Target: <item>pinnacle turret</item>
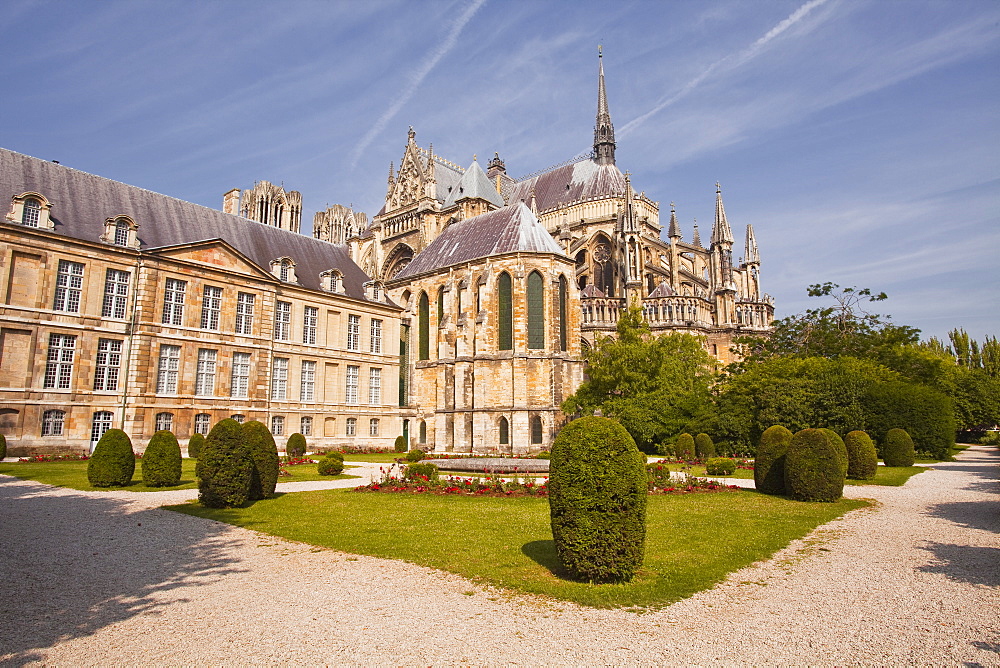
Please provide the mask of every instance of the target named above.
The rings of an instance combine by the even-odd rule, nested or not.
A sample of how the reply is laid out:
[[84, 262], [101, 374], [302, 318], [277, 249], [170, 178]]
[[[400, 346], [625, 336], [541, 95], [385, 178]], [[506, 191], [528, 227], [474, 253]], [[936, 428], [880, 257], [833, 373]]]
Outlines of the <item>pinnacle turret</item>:
[[702, 242], [701, 242], [699, 229], [695, 218], [693, 228], [693, 236], [692, 245], [702, 248]]
[[677, 218], [675, 206], [672, 201], [670, 205], [671, 209], [671, 213], [668, 231], [668, 238], [675, 238], [679, 240], [683, 237], [682, 236]]
[[598, 105], [594, 138], [594, 160], [598, 165], [615, 164], [615, 142], [614, 129], [608, 107], [601, 49], [599, 46], [599, 80]]
[[721, 186], [717, 181], [717, 195], [715, 219], [712, 232], [711, 243], [713, 245], [725, 243], [734, 244], [734, 238], [726, 217], [721, 194]]
[[751, 224], [748, 224], [746, 229], [745, 252], [745, 262], [747, 265], [754, 264], [760, 264], [760, 259], [757, 244], [755, 238], [753, 229]]

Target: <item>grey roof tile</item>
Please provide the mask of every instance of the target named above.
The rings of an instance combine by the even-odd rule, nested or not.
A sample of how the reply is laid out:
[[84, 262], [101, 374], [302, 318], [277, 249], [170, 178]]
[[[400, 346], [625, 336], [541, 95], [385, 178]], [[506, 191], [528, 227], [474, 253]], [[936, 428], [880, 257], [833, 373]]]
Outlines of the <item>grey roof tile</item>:
[[613, 164], [599, 165], [592, 160], [587, 159], [568, 165], [564, 165], [512, 185], [506, 196], [509, 203], [529, 202], [533, 191], [535, 196], [538, 210], [545, 211], [560, 204], [613, 195], [623, 195], [626, 191], [626, 182], [624, 174]]

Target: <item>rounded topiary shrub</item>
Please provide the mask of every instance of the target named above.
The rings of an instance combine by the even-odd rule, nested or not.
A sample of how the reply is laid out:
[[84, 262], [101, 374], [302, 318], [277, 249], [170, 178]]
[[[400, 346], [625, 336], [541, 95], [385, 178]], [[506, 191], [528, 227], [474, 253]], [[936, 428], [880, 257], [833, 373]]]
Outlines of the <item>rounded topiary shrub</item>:
[[251, 482], [248, 499], [253, 500], [268, 498], [274, 494], [280, 469], [280, 462], [275, 441], [270, 431], [263, 423], [254, 420], [243, 423], [241, 427], [244, 441], [253, 462], [254, 468], [251, 474]]
[[883, 460], [886, 466], [895, 467], [904, 467], [913, 466], [915, 459], [915, 449], [913, 441], [907, 431], [899, 428], [889, 429], [886, 434], [882, 449], [883, 453]]
[[695, 442], [693, 437], [687, 433], [682, 433], [677, 439], [675, 443], [675, 456], [680, 459], [685, 460], [690, 460], [695, 458]]
[[401, 435], [396, 437], [394, 444], [394, 451], [398, 453], [403, 453], [407, 451], [407, 443], [405, 438]]
[[590, 582], [629, 581], [643, 562], [647, 493], [647, 477], [644, 457], [625, 428], [611, 419], [600, 417], [584, 417], [570, 422], [559, 432], [552, 446], [548, 490], [551, 524], [557, 555], [562, 565], [573, 577]]
[[716, 457], [706, 459], [706, 474], [716, 476], [729, 476], [734, 474], [736, 470], [736, 463], [732, 458]]
[[127, 486], [131, 481], [135, 470], [135, 456], [129, 436], [123, 431], [119, 429], [109, 429], [100, 439], [88, 461], [87, 473], [90, 484], [95, 487]]
[[703, 461], [716, 456], [716, 449], [712, 439], [708, 434], [700, 433], [695, 438], [695, 453], [697, 458]]
[[425, 463], [413, 462], [406, 466], [404, 472], [404, 478], [411, 481], [425, 478], [429, 481], [439, 479], [438, 467], [434, 464], [430, 463]]
[[862, 480], [872, 480], [876, 475], [878, 467], [878, 460], [874, 443], [867, 433], [855, 430], [848, 433], [844, 439], [845, 446], [848, 454], [848, 465], [847, 478]]
[[754, 477], [756, 490], [768, 494], [780, 495], [785, 493], [784, 472], [787, 450], [793, 436], [787, 428], [779, 425], [774, 425], [763, 432], [755, 457], [754, 468]]
[[188, 457], [194, 459], [198, 459], [205, 442], [205, 437], [199, 433], [195, 433], [190, 437], [187, 448], [188, 452]]
[[305, 456], [307, 448], [307, 443], [305, 437], [299, 433], [295, 433], [288, 437], [286, 445], [286, 455], [291, 458], [301, 458]]
[[413, 449], [408, 452], [405, 457], [406, 461], [411, 462], [417, 462], [422, 460], [425, 456], [423, 451], [418, 449]]
[[254, 466], [249, 450], [244, 441], [242, 426], [234, 420], [228, 418], [218, 422], [212, 429], [207, 438], [196, 466], [196, 474], [199, 480], [199, 501], [207, 507], [220, 508], [242, 506], [247, 502]]
[[341, 474], [344, 469], [343, 455], [338, 452], [329, 452], [317, 464], [318, 474], [326, 476], [332, 476]]
[[828, 438], [837, 451], [838, 457], [841, 464], [842, 475], [846, 477], [849, 465], [849, 456], [843, 439], [834, 430], [827, 428], [820, 429]]
[[821, 429], [804, 429], [794, 435], [788, 447], [784, 469], [785, 485], [787, 492], [792, 498], [803, 501], [835, 502], [841, 498], [844, 484], [839, 452], [826, 434]]
[[182, 460], [180, 447], [174, 434], [168, 430], [163, 430], [155, 432], [146, 447], [141, 462], [141, 472], [144, 485], [148, 487], [160, 487], [177, 485], [181, 477], [181, 464]]
[[2, 434], [0, 434], [0, 460], [6, 457], [7, 450], [7, 446], [5, 436]]

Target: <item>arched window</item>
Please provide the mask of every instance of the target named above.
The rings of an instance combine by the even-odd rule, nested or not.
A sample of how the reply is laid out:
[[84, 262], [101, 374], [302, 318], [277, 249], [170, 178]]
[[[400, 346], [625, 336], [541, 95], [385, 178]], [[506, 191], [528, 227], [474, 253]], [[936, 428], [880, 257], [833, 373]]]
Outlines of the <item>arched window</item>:
[[288, 282], [289, 276], [290, 263], [286, 261], [282, 261], [280, 265], [280, 280], [284, 282]]
[[567, 326], [568, 314], [567, 310], [568, 290], [568, 286], [566, 278], [560, 274], [559, 283], [558, 308], [559, 308], [558, 324], [559, 336], [559, 351], [565, 351], [568, 349], [567, 340]]
[[509, 423], [506, 417], [501, 417], [499, 421], [499, 443], [502, 445], [508, 445], [510, 441], [509, 434]]
[[425, 421], [421, 421], [419, 425], [419, 444], [427, 444], [427, 426]]
[[32, 198], [28, 198], [23, 201], [22, 217], [21, 222], [24, 226], [38, 227], [41, 208], [41, 203], [36, 199]]
[[502, 272], [498, 279], [498, 337], [498, 350], [513, 350], [513, 320], [512, 297], [512, 279], [508, 273]]
[[43, 413], [42, 427], [41, 436], [62, 436], [64, 428], [65, 412], [61, 410], [48, 410]]
[[173, 420], [174, 416], [173, 413], [167, 412], [156, 413], [155, 424], [156, 431], [160, 431], [164, 430], [171, 431], [173, 428]]
[[541, 349], [545, 348], [544, 295], [543, 278], [539, 272], [534, 271], [529, 274], [527, 282], [528, 349]]
[[127, 246], [129, 241], [129, 226], [124, 220], [120, 220], [115, 224], [114, 237], [114, 245], [121, 246]]
[[113, 416], [112, 412], [106, 411], [93, 412], [90, 445], [91, 452], [105, 433], [111, 428]]
[[429, 300], [426, 292], [422, 292], [419, 299], [418, 312], [418, 360], [429, 360]]
[[194, 432], [203, 435], [207, 435], [210, 430], [211, 417], [210, 414], [203, 413], [195, 414], [194, 427]]
[[445, 292], [443, 287], [439, 288], [437, 296], [437, 325], [440, 327], [444, 319], [445, 307], [444, 309], [445, 296]]
[[534, 445], [541, 444], [543, 435], [542, 420], [538, 415], [531, 418], [531, 443]]

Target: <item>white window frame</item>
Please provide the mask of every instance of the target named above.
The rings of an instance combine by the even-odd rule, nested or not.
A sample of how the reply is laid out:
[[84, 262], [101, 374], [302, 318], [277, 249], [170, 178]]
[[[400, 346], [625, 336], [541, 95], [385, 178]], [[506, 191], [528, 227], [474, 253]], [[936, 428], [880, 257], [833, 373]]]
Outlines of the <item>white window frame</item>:
[[45, 376], [43, 382], [43, 389], [72, 389], [72, 373], [76, 348], [76, 335], [51, 333], [49, 337]]
[[158, 412], [155, 417], [155, 431], [173, 431], [174, 415], [172, 412]]
[[284, 341], [290, 339], [291, 309], [291, 302], [277, 301], [275, 307], [275, 316], [274, 339]]
[[373, 406], [377, 406], [381, 405], [381, 368], [377, 367], [371, 367], [369, 375], [369, 405]]
[[181, 347], [176, 345], [160, 344], [156, 391], [157, 395], [176, 395], [178, 390], [178, 379], [180, 363], [180, 355]]
[[95, 359], [94, 391], [117, 391], [120, 373], [123, 344], [123, 340], [100, 338]]
[[237, 299], [235, 326], [235, 334], [252, 335], [254, 305], [255, 303], [255, 294], [252, 293], [238, 292]]
[[249, 392], [249, 383], [251, 368], [251, 354], [247, 352], [237, 351], [233, 353], [231, 373], [230, 396], [233, 398], [248, 398]]
[[347, 350], [354, 351], [360, 351], [360, 315], [350, 314], [348, 315], [347, 332]]
[[371, 418], [369, 422], [369, 436], [375, 437], [379, 436], [379, 418]]
[[222, 287], [206, 285], [203, 290], [202, 308], [200, 326], [201, 329], [213, 331], [218, 331], [221, 312], [223, 290]]
[[209, 433], [211, 425], [211, 415], [206, 413], [197, 413], [194, 418], [194, 433], [205, 435]]
[[39, 224], [40, 216], [42, 208], [41, 202], [37, 199], [33, 197], [28, 197], [23, 200], [22, 207], [21, 224], [25, 226], [38, 228]]
[[41, 430], [41, 436], [63, 436], [64, 432], [65, 420], [66, 411], [57, 409], [43, 411]]
[[357, 418], [350, 417], [345, 420], [345, 436], [356, 436], [357, 426]]
[[59, 260], [57, 271], [56, 288], [53, 306], [53, 310], [74, 313], [80, 313], [83, 279], [85, 264], [66, 260]]
[[198, 396], [215, 396], [215, 384], [217, 364], [217, 351], [213, 349], [202, 349], [198, 350], [195, 393]]
[[299, 432], [304, 436], [312, 436], [313, 424], [313, 416], [301, 416], [300, 421], [300, 428]]
[[317, 331], [319, 310], [317, 307], [305, 306], [303, 312], [303, 331], [302, 340], [304, 344], [316, 344], [317, 340]]
[[315, 401], [316, 362], [311, 360], [302, 360], [300, 368], [300, 401], [310, 403]]
[[360, 367], [356, 365], [346, 365], [346, 371], [345, 394], [345, 403], [351, 405], [358, 405], [358, 396], [360, 371]]
[[113, 414], [109, 411], [98, 411], [93, 413], [92, 418], [90, 444], [91, 452], [96, 445], [107, 431], [112, 427], [113, 421]]
[[271, 401], [287, 401], [287, 386], [288, 376], [289, 358], [274, 357], [272, 363]]
[[284, 436], [285, 417], [282, 415], [276, 415], [271, 417], [271, 432], [273, 436]]
[[183, 325], [183, 315], [185, 303], [185, 295], [187, 282], [179, 279], [169, 278], [165, 279], [164, 294], [164, 305], [161, 323], [165, 324], [179, 326]]
[[370, 330], [371, 335], [370, 344], [370, 352], [375, 353], [382, 353], [382, 328], [383, 320], [372, 318]]
[[107, 318], [122, 319], [126, 317], [129, 286], [131, 274], [126, 271], [108, 268], [106, 272], [105, 290], [102, 308], [102, 317]]

